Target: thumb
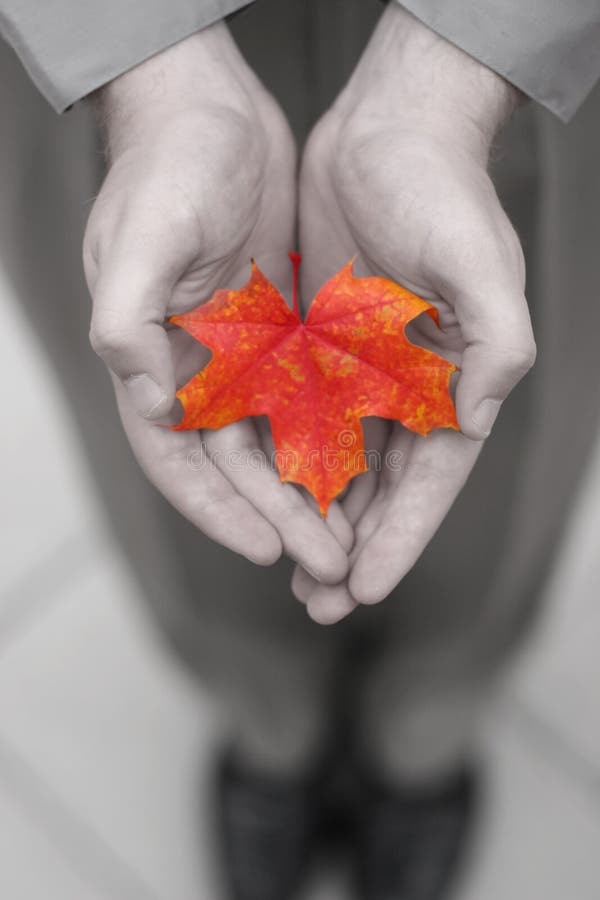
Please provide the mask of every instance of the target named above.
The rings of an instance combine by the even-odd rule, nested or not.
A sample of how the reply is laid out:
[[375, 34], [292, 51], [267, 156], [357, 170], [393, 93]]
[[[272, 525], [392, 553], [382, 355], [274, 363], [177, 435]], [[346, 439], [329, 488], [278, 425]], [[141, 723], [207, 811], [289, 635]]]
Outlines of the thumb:
[[456, 394], [456, 405], [458, 421], [462, 432], [472, 440], [483, 440], [489, 435], [502, 403], [522, 377], [529, 371], [535, 360], [536, 350], [526, 301], [521, 293], [496, 298], [497, 302], [493, 302], [491, 297], [470, 303], [471, 309], [463, 310], [464, 315], [461, 327], [467, 343], [462, 359]]
[[147, 259], [141, 261], [130, 257], [126, 260], [108, 261], [98, 273], [93, 292], [93, 310], [89, 340], [94, 350], [123, 384], [132, 405], [141, 416], [150, 419], [161, 417], [169, 411], [174, 401], [175, 387], [174, 369], [169, 341], [164, 326], [165, 311], [173, 288], [169, 278], [152, 271]]

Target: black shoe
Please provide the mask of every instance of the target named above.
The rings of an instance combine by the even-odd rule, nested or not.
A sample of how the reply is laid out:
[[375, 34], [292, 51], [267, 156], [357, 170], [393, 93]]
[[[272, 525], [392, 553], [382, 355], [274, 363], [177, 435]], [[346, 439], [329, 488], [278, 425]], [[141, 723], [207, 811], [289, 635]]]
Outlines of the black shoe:
[[231, 900], [289, 900], [303, 882], [317, 838], [321, 818], [323, 777], [294, 781], [253, 774], [243, 771], [229, 756], [223, 759], [218, 776], [217, 801], [223, 860], [224, 875], [229, 887]]
[[465, 770], [438, 786], [387, 790], [382, 786], [364, 780], [362, 806], [359, 810], [357, 828], [360, 896], [365, 900], [442, 900], [449, 891], [469, 833], [476, 797], [476, 779], [473, 772]]

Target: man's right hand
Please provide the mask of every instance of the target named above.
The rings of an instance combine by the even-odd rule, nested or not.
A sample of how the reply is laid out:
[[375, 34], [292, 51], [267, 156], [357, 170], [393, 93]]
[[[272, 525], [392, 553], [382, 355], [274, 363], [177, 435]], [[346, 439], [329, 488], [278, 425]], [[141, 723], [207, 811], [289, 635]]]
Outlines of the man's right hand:
[[[135, 455], [150, 480], [183, 515], [214, 540], [264, 566], [275, 562], [283, 550], [327, 584], [341, 581], [347, 570], [346, 552], [353, 535], [338, 508], [327, 526], [294, 486], [282, 483], [266, 459], [259, 469], [256, 455], [263, 445], [253, 421], [243, 420], [217, 432], [175, 432], [156, 424], [176, 408], [175, 393], [209, 358], [209, 351], [166, 323], [168, 316], [191, 309], [223, 287], [239, 287], [247, 280], [251, 256], [284, 293], [290, 286], [288, 251], [294, 244], [296, 204], [294, 144], [282, 113], [246, 64], [224, 25], [219, 23], [183, 41], [114, 80], [100, 92], [99, 104], [107, 135], [109, 171], [91, 214], [84, 242], [84, 264], [93, 302], [91, 342], [112, 373], [122, 421]], [[201, 464], [203, 439], [213, 462]], [[240, 452], [251, 455], [251, 465], [240, 465]], [[228, 463], [234, 450], [235, 466]]]
[[350, 557], [351, 573], [339, 586], [318, 585], [297, 569], [292, 588], [318, 622], [333, 622], [350, 613], [358, 603], [371, 604], [382, 601], [407, 574], [435, 534], [471, 471], [502, 402], [534, 363], [535, 345], [524, 289], [525, 269], [520, 243], [501, 205], [487, 171], [489, 149], [495, 135], [519, 100], [518, 91], [501, 77], [436, 34], [396, 3], [389, 3], [347, 86], [314, 130], [305, 150], [300, 183], [300, 241], [303, 258], [303, 295], [311, 298], [319, 286], [354, 256], [361, 275], [385, 275], [430, 301], [439, 310], [440, 330], [424, 315], [410, 325], [410, 338], [459, 366], [455, 400], [460, 433], [440, 428], [424, 439], [396, 423], [386, 439], [384, 422], [379, 423], [378, 449], [382, 464], [379, 471], [357, 477], [343, 501], [344, 512], [355, 525], [356, 541]]

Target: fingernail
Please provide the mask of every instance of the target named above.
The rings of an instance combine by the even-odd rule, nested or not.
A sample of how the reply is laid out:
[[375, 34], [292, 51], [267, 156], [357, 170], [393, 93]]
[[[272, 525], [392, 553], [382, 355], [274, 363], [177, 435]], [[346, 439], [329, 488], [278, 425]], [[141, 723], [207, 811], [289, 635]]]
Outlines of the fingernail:
[[317, 581], [320, 582], [321, 578], [321, 575], [317, 571], [312, 569], [305, 565], [303, 565], [303, 567], [310, 576]]
[[137, 375], [133, 375], [124, 381], [124, 384], [127, 389], [129, 398], [132, 404], [140, 415], [146, 418], [150, 418], [166, 398], [166, 394], [160, 386], [155, 382], [153, 378], [146, 374], [141, 374]]
[[498, 400], [488, 398], [482, 401], [476, 409], [472, 418], [475, 425], [484, 433], [486, 437], [490, 434], [493, 425], [497, 417], [501, 404]]

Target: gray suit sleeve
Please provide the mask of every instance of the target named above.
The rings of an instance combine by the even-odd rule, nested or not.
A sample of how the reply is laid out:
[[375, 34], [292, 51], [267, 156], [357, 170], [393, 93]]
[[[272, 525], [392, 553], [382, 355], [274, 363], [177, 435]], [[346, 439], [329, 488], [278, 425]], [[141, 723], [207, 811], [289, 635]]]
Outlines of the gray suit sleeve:
[[76, 101], [140, 62], [248, 4], [252, 0], [0, 0], [0, 34], [12, 45], [37, 87], [58, 112], [62, 112]]
[[398, 0], [402, 5], [432, 29], [505, 78], [565, 121], [572, 116], [600, 77], [600, 0]]

